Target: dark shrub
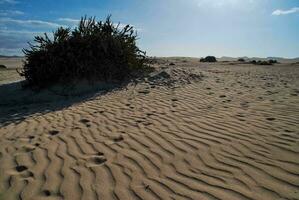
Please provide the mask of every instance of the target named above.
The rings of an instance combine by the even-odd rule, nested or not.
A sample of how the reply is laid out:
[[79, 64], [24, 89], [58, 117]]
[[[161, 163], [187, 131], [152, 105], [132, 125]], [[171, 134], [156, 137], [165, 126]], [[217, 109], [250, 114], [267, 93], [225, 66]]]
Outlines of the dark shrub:
[[201, 57], [200, 62], [217, 62], [217, 61], [216, 57], [212, 56], [208, 56], [204, 58], [202, 58]]
[[238, 61], [241, 62], [245, 62], [245, 59], [241, 58], [239, 58]]
[[6, 69], [8, 68], [4, 65], [0, 64], [0, 69]]
[[96, 22], [94, 18], [90, 18], [82, 17], [78, 26], [74, 29], [59, 27], [53, 34], [53, 41], [45, 33], [44, 37], [36, 36], [34, 40], [36, 44], [30, 44], [30, 49], [23, 49], [26, 59], [22, 70], [20, 74], [25, 77], [28, 85], [40, 88], [46, 87], [58, 83], [68, 84], [69, 83], [74, 83], [74, 81], [83, 79], [92, 81], [119, 82], [126, 80], [134, 75], [142, 73], [150, 69], [145, 63], [146, 59], [145, 52], [141, 51], [136, 45], [137, 35], [132, 26], [128, 25], [121, 29], [110, 20], [110, 15], [105, 21]]
[[205, 62], [205, 58], [201, 58], [200, 61], [201, 62]]
[[261, 65], [271, 65], [273, 64], [267, 61], [259, 61], [258, 64]]
[[271, 64], [275, 64], [278, 63], [277, 60], [273, 60], [271, 58], [268, 62]]
[[252, 60], [251, 63], [257, 65], [271, 65], [273, 64], [268, 61], [264, 61], [258, 60], [259, 61]]
[[169, 63], [170, 66], [174, 66], [175, 64], [176, 63], [171, 63], [173, 62]]

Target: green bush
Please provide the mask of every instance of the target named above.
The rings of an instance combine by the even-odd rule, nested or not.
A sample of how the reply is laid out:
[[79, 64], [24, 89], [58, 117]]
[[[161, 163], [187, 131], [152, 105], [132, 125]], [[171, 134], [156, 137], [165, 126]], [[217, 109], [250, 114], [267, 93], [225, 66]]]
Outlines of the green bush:
[[217, 62], [217, 61], [216, 57], [212, 56], [208, 56], [204, 58], [202, 58], [201, 57], [200, 62]]
[[256, 63], [259, 65], [271, 65], [273, 64], [267, 61], [262, 61], [260, 60]]
[[132, 26], [128, 25], [120, 29], [119, 24], [115, 25], [110, 19], [111, 16], [108, 16], [105, 21], [101, 21], [97, 22], [94, 17], [86, 19], [86, 16], [81, 18], [79, 25], [74, 29], [59, 27], [53, 34], [53, 39], [50, 39], [46, 33], [43, 37], [37, 35], [34, 40], [35, 44], [30, 44], [30, 49], [24, 49], [25, 59], [24, 65], [20, 75], [25, 77], [27, 85], [39, 88], [43, 88], [58, 83], [67, 84], [79, 80], [114, 82], [121, 82], [138, 74], [143, 73], [150, 69], [146, 63], [146, 57], [145, 52], [141, 51], [136, 45], [137, 35]]
[[5, 65], [1, 64], [0, 65], [0, 69], [7, 69], [7, 67]]
[[249, 63], [256, 65], [270, 65], [274, 64], [270, 61], [265, 61], [257, 60], [259, 61], [253, 60]]
[[271, 64], [277, 64], [278, 63], [277, 60], [270, 59], [268, 62]]

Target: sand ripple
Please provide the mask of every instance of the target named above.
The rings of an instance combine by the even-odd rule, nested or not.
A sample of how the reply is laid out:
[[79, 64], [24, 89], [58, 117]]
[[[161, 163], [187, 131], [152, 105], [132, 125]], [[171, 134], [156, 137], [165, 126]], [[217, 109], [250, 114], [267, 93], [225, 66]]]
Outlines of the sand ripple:
[[148, 94], [137, 92], [147, 86], [142, 85], [102, 96], [90, 101], [77, 104], [62, 110], [28, 118], [19, 123], [11, 123], [0, 128], [0, 193], [4, 199], [132, 199], [253, 199], [299, 199], [299, 98], [293, 93], [299, 86], [299, 68], [277, 67], [249, 67], [227, 66], [224, 70], [218, 66], [202, 69], [205, 77], [202, 81], [177, 88], [151, 88]]

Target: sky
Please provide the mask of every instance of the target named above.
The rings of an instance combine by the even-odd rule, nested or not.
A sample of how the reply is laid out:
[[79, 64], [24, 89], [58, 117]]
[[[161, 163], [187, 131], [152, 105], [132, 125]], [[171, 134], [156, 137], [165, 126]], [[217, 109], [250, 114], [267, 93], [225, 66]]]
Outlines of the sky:
[[45, 32], [50, 33], [61, 26], [74, 27], [82, 15], [95, 16], [99, 21], [104, 19], [111, 13], [114, 23], [130, 24], [134, 26], [139, 36], [138, 44], [142, 50], [146, 51], [148, 56], [177, 56], [200, 57], [211, 55], [219, 57], [224, 56], [239, 57], [243, 56], [254, 57], [268, 57], [273, 56], [290, 58], [299, 57], [299, 0], [83, 0], [0, 0], [0, 55], [22, 55], [22, 48], [28, 48], [28, 42], [33, 40], [34, 35], [40, 35]]

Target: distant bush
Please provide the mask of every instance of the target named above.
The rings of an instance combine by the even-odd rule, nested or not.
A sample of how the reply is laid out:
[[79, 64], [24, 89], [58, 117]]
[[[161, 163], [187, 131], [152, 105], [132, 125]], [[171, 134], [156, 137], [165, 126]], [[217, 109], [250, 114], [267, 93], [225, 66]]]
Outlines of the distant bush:
[[122, 28], [111, 21], [109, 16], [103, 21], [96, 22], [94, 18], [86, 18], [86, 16], [81, 18], [78, 26], [74, 29], [59, 27], [53, 34], [53, 39], [50, 39], [46, 33], [44, 36], [36, 36], [34, 40], [36, 44], [30, 44], [30, 49], [24, 49], [25, 61], [23, 68], [19, 75], [24, 76], [29, 86], [41, 88], [49, 86], [58, 83], [73, 83], [74, 81], [83, 79], [92, 81], [119, 82], [123, 81], [137, 74], [144, 73], [150, 69], [146, 63], [146, 57], [145, 52], [141, 51], [136, 45], [137, 35], [132, 26], [128, 25]]
[[271, 65], [273, 64], [267, 61], [258, 61], [257, 64], [260, 65]]
[[238, 61], [241, 62], [245, 62], [245, 59], [241, 58], [239, 58]]
[[272, 65], [273, 63], [269, 61], [260, 61], [262, 60], [255, 61], [257, 60], [253, 60], [249, 63], [257, 65]]
[[275, 64], [278, 63], [277, 60], [273, 60], [271, 58], [268, 62], [271, 64]]
[[0, 64], [0, 69], [6, 69], [8, 68], [4, 65]]
[[200, 62], [217, 62], [217, 61], [216, 57], [212, 56], [208, 56], [204, 58], [202, 58], [201, 57]]

